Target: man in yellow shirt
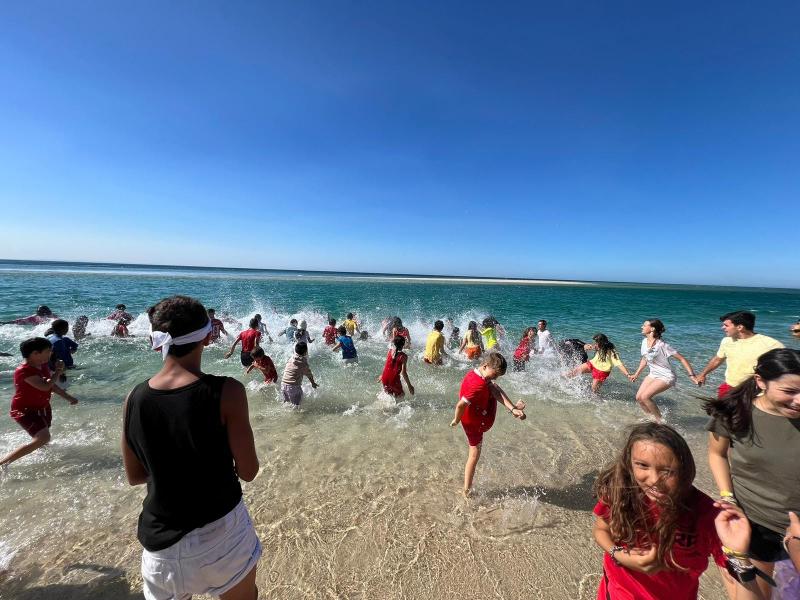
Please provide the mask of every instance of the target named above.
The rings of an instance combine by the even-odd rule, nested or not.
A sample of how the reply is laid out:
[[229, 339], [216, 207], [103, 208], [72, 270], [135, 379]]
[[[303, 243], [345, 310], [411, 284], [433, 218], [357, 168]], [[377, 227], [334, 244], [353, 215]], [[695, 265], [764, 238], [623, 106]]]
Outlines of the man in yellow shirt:
[[444, 351], [445, 338], [442, 332], [444, 325], [443, 321], [437, 320], [434, 324], [434, 329], [428, 336], [424, 356], [424, 362], [435, 365], [441, 365]]
[[726, 362], [725, 381], [718, 387], [718, 398], [723, 397], [729, 390], [745, 381], [754, 374], [754, 368], [760, 356], [769, 350], [785, 347], [778, 341], [765, 335], [754, 333], [755, 319], [755, 314], [745, 311], [736, 311], [720, 317], [725, 335], [716, 354], [696, 377], [697, 385], [703, 385], [708, 374]]

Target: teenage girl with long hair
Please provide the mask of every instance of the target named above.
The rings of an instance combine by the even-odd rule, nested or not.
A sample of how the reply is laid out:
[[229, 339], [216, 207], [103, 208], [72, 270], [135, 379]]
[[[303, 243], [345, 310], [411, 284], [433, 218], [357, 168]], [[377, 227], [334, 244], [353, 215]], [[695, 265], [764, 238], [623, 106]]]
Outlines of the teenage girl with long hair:
[[649, 366], [649, 372], [637, 391], [636, 400], [645, 412], [653, 416], [659, 422], [663, 419], [660, 410], [652, 398], [674, 386], [677, 378], [669, 360], [672, 356], [683, 365], [693, 383], [697, 383], [693, 369], [687, 360], [670, 345], [661, 338], [666, 329], [662, 321], [655, 319], [648, 319], [642, 324], [641, 332], [644, 337], [641, 346], [641, 361], [635, 373], [628, 378], [634, 383], [646, 366]]
[[594, 350], [595, 354], [590, 360], [576, 367], [564, 375], [571, 378], [581, 374], [588, 373], [592, 373], [592, 392], [597, 393], [605, 381], [609, 376], [614, 366], [616, 366], [624, 373], [626, 377], [630, 377], [630, 374], [619, 356], [613, 343], [611, 343], [606, 335], [601, 332], [592, 337], [594, 344], [585, 344], [585, 350]]
[[[783, 543], [787, 528], [790, 524], [789, 511], [800, 512], [800, 468], [797, 461], [800, 456], [800, 351], [788, 349], [773, 349], [759, 357], [753, 375], [723, 396], [705, 403], [705, 409], [712, 418], [707, 428], [709, 432], [709, 464], [722, 499], [738, 504], [750, 520], [753, 530], [749, 553], [754, 563], [764, 572], [771, 574], [776, 562], [788, 559], [789, 555]], [[767, 583], [761, 582], [765, 595], [769, 598]]]
[[753, 580], [756, 571], [745, 556], [750, 538], [750, 527], [743, 513], [735, 505], [716, 502], [693, 486], [695, 463], [687, 443], [675, 430], [665, 424], [647, 423], [634, 426], [620, 455], [599, 476], [595, 484], [595, 495], [599, 499], [593, 511], [596, 517], [593, 532], [594, 541], [605, 551], [602, 576], [597, 596], [598, 600], [696, 600], [700, 576], [707, 569], [709, 556], [713, 556], [719, 566], [731, 569], [744, 584], [732, 579], [735, 600], [754, 600], [762, 598]]

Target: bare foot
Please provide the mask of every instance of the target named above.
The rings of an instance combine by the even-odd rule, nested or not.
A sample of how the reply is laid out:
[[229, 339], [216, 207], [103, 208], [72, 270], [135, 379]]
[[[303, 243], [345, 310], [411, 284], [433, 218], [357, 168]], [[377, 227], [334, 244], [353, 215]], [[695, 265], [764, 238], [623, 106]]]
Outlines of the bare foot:
[[464, 499], [469, 498], [471, 497], [473, 492], [471, 488], [467, 489], [463, 489], [462, 492]]

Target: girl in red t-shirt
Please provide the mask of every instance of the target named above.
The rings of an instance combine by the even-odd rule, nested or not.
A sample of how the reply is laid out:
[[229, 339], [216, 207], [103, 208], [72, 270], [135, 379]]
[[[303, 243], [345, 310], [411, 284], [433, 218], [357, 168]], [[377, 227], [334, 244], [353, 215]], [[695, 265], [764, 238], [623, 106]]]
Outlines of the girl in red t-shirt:
[[596, 517], [593, 533], [595, 541], [605, 552], [602, 576], [597, 596], [598, 600], [697, 600], [699, 576], [707, 569], [709, 555], [737, 579], [729, 591], [736, 600], [755, 600], [761, 597], [754, 580], [756, 572], [746, 556], [750, 540], [750, 526], [743, 512], [732, 504], [716, 502], [693, 486], [695, 463], [687, 443], [675, 430], [665, 424], [647, 423], [634, 426], [620, 456], [600, 474], [595, 484], [595, 495], [599, 500], [593, 511]]
[[402, 351], [406, 341], [405, 337], [397, 335], [392, 341], [394, 348], [388, 352], [383, 371], [378, 380], [382, 384], [385, 392], [395, 397], [400, 397], [404, 396], [404, 392], [401, 381], [401, 376], [405, 381], [410, 394], [414, 395], [414, 388], [410, 381], [407, 371], [407, 355]]
[[524, 371], [526, 364], [530, 357], [532, 346], [536, 336], [536, 328], [532, 327], [529, 327], [524, 330], [518, 346], [514, 353], [514, 371]]
[[473, 478], [482, 447], [483, 434], [493, 426], [498, 403], [502, 403], [514, 417], [524, 421], [526, 417], [524, 412], [525, 404], [522, 400], [513, 405], [507, 394], [493, 381], [506, 373], [507, 363], [504, 357], [499, 352], [489, 352], [479, 367], [468, 372], [462, 382], [458, 401], [455, 408], [455, 414], [450, 426], [454, 427], [461, 423], [468, 441], [468, 456], [466, 460], [463, 492], [466, 497], [471, 494]]

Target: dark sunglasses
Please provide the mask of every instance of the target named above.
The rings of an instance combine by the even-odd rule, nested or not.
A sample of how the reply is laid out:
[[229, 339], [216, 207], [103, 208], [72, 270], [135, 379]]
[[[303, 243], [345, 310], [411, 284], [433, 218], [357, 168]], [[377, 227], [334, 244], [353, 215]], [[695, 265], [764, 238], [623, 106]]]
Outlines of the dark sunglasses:
[[791, 329], [792, 333], [800, 333], [800, 329]]

